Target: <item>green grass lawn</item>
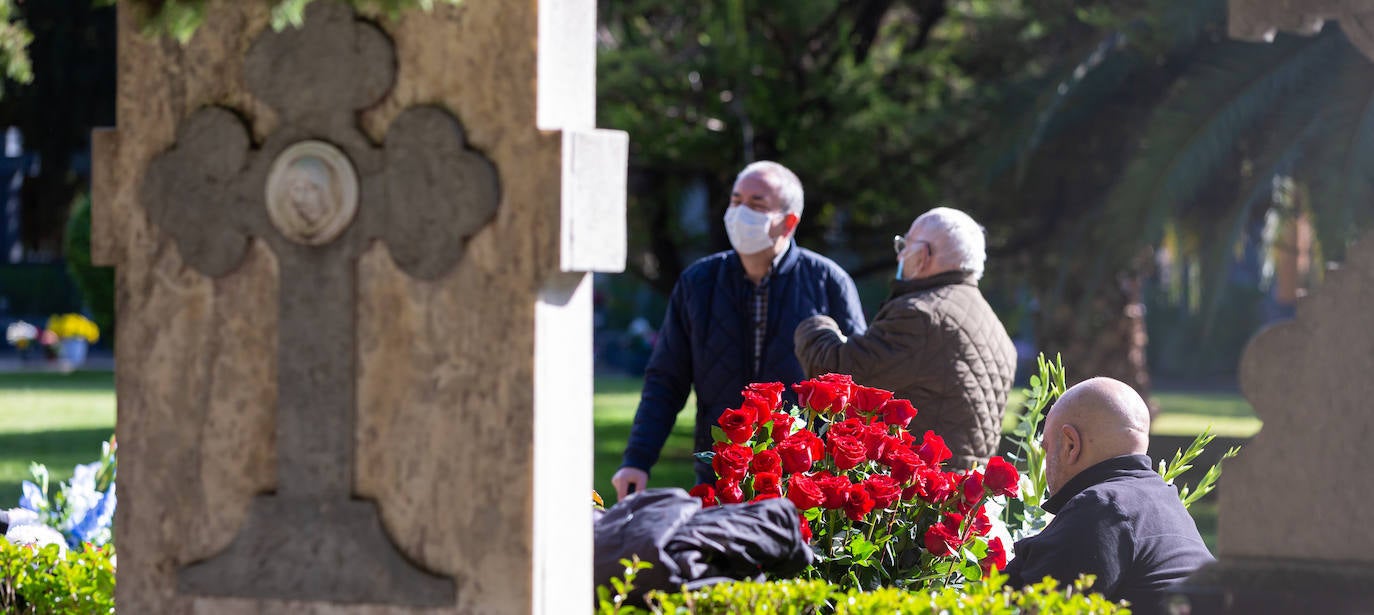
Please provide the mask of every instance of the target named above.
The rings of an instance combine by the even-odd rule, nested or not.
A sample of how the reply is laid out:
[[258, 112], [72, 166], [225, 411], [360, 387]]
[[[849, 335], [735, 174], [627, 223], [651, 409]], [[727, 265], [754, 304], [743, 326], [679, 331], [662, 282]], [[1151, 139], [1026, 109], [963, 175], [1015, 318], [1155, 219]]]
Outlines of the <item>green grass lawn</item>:
[[29, 465], [31, 461], [47, 464], [54, 482], [69, 479], [75, 464], [94, 461], [99, 458], [102, 442], [112, 437], [115, 417], [114, 380], [112, 372], [78, 372], [70, 374], [44, 373], [0, 373], [0, 507], [8, 508], [16, 505], [20, 492], [20, 481], [30, 478]]
[[[115, 414], [112, 372], [79, 372], [67, 375], [42, 373], [0, 374], [0, 507], [12, 507], [20, 495], [19, 481], [29, 478], [29, 461], [47, 464], [55, 481], [69, 479], [73, 466], [98, 459], [101, 442], [111, 437]], [[1158, 392], [1154, 396], [1162, 411], [1152, 431], [1165, 435], [1193, 435], [1210, 424], [1215, 434], [1246, 438], [1258, 431], [1259, 423], [1244, 400], [1233, 393], [1182, 392]], [[610, 503], [615, 497], [609, 480], [618, 466], [639, 398], [641, 381], [637, 378], [602, 376], [595, 381], [595, 487]], [[691, 466], [692, 436], [695, 402], [689, 399], [651, 476], [650, 486], [691, 486], [694, 482]], [[1209, 542], [1215, 531], [1215, 508], [1211, 502], [1202, 502], [1194, 513]], [[1018, 393], [1011, 401], [1011, 407], [1019, 409], [1023, 398]], [[1009, 415], [1008, 426], [1015, 421]]]

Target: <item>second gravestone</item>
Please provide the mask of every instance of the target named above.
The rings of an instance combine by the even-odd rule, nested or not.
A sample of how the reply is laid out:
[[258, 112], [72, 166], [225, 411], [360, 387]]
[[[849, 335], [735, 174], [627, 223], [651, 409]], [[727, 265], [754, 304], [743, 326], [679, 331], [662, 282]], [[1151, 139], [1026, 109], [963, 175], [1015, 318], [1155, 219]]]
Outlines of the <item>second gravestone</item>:
[[513, 4], [480, 0], [387, 22], [360, 17], [339, 1], [312, 2], [303, 27], [274, 33], [257, 3], [214, 3], [204, 26], [186, 47], [141, 37], [130, 15], [121, 10], [118, 130], [96, 135], [96, 252], [104, 263], [118, 265], [118, 435], [121, 445], [118, 608], [131, 612], [557, 612], [570, 603], [590, 604], [591, 362], [589, 271], [623, 268], [626, 136], [593, 128], [593, 1], [559, 0]]

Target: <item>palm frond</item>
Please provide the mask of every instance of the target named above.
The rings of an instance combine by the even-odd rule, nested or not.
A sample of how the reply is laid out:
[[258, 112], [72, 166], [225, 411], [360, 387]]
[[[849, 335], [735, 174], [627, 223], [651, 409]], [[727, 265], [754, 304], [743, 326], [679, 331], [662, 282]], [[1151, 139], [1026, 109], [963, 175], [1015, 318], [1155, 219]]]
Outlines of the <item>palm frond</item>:
[[1312, 188], [1312, 203], [1315, 231], [1327, 257], [1339, 260], [1359, 229], [1367, 228], [1374, 219], [1374, 206], [1369, 199], [1374, 198], [1374, 66], [1351, 47], [1347, 47], [1347, 59], [1331, 69], [1335, 85], [1320, 114], [1322, 131], [1315, 145], [1313, 154], [1300, 169], [1299, 174]]
[[1238, 139], [1276, 107], [1286, 103], [1290, 95], [1301, 90], [1340, 54], [1340, 38], [1329, 33], [1313, 38], [1283, 37], [1269, 45], [1226, 41], [1209, 46], [1177, 82], [1166, 102], [1155, 111], [1143, 133], [1142, 147], [1110, 194], [1106, 203], [1118, 240], [1128, 245], [1138, 245], [1142, 230], [1146, 241], [1155, 241], [1165, 222], [1183, 204], [1190, 202], [1234, 153]]

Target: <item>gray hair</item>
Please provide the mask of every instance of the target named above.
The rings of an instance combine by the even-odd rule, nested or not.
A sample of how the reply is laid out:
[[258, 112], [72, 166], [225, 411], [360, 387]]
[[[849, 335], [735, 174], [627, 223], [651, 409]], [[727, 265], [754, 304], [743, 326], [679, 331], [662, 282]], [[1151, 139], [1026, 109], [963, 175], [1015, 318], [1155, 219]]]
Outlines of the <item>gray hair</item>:
[[913, 224], [922, 228], [922, 234], [931, 233], [944, 239], [939, 242], [938, 261], [947, 267], [970, 273], [975, 281], [979, 280], [983, 274], [986, 257], [985, 244], [985, 229], [965, 212], [947, 207], [937, 207], [919, 216]]
[[760, 175], [768, 177], [777, 189], [781, 201], [785, 212], [793, 214], [800, 218], [804, 208], [804, 193], [802, 185], [798, 177], [788, 168], [776, 162], [770, 161], [757, 161], [746, 166], [736, 177], [736, 182], [751, 175]]

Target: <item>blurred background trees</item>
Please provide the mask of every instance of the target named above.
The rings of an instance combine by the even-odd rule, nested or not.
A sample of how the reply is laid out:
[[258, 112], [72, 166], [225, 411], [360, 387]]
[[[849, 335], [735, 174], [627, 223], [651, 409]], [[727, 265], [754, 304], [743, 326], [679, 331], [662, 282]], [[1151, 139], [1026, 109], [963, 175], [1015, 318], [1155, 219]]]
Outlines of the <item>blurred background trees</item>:
[[[1374, 141], [1374, 65], [1351, 46], [1334, 23], [1312, 37], [1279, 35], [1272, 43], [1243, 43], [1225, 37], [1226, 0], [796, 0], [784, 3], [737, 0], [602, 0], [599, 4], [599, 124], [631, 133], [629, 275], [598, 279], [600, 331], [627, 331], [646, 345], [661, 318], [663, 297], [692, 259], [728, 247], [720, 222], [735, 171], [752, 160], [776, 159], [796, 170], [807, 188], [807, 209], [798, 241], [837, 260], [855, 275], [869, 310], [875, 309], [894, 270], [889, 240], [923, 210], [943, 203], [968, 210], [988, 228], [990, 261], [983, 287], [1024, 349], [1063, 353], [1074, 375], [1113, 375], [1148, 391], [1150, 376], [1228, 379], [1244, 341], [1262, 323], [1291, 314], [1293, 303], [1370, 223]], [[85, 265], [89, 130], [114, 121], [114, 10], [106, 0], [0, 0], [0, 67], [7, 78], [0, 99], [0, 120], [23, 145], [4, 168], [17, 213], [0, 221], [17, 225], [0, 280], [11, 311], [39, 288], [15, 271], [70, 261], [90, 303], [108, 284], [108, 276]], [[204, 0], [130, 2], [152, 28], [184, 40], [204, 16]], [[310, 0], [271, 1], [277, 26], [288, 28]], [[388, 0], [378, 10], [417, 5], [420, 0]]]
[[1293, 301], [1371, 220], [1369, 155], [1374, 152], [1374, 69], [1331, 24], [1317, 37], [1280, 36], [1270, 44], [1236, 42], [1225, 37], [1226, 1], [1106, 0], [810, 0], [783, 4], [720, 0], [687, 5], [659, 0], [601, 3], [600, 124], [631, 132], [631, 272], [662, 293], [694, 257], [728, 247], [719, 224], [734, 171], [753, 159], [778, 159], [797, 171], [807, 188], [807, 210], [798, 241], [836, 258], [879, 298], [894, 265], [887, 239], [927, 208], [943, 203], [968, 210], [988, 228], [990, 265], [984, 284], [1015, 336], [1044, 351], [1063, 352], [1079, 378], [1093, 373], [1118, 377], [1148, 392], [1151, 364], [1168, 375], [1229, 376], [1244, 341], [1262, 322], [1291, 313]]

